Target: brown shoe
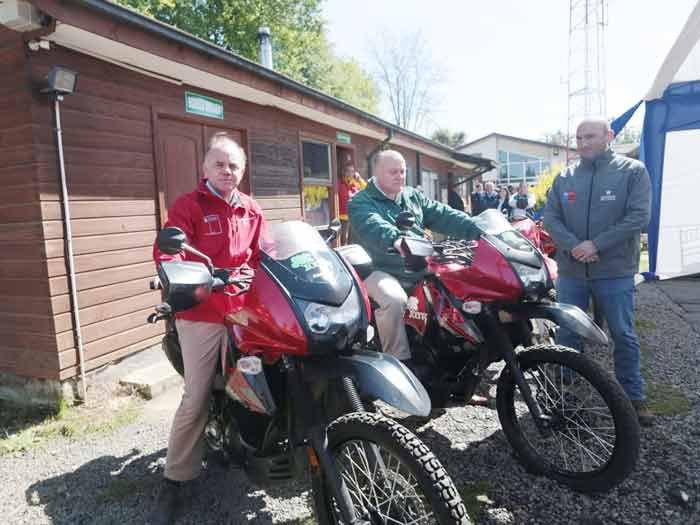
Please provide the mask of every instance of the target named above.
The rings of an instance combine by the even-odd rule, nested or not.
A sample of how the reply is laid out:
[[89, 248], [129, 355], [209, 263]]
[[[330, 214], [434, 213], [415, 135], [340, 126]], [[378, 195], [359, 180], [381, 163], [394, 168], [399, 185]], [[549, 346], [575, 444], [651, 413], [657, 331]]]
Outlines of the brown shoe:
[[633, 400], [632, 404], [635, 409], [640, 426], [645, 427], [649, 427], [654, 425], [655, 417], [654, 413], [649, 409], [645, 401], [641, 400]]

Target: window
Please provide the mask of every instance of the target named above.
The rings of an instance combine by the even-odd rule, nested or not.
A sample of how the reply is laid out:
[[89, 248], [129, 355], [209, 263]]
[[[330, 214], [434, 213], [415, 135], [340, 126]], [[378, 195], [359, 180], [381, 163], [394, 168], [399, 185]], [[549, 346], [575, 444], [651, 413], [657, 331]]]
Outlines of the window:
[[440, 200], [440, 191], [438, 178], [438, 174], [434, 172], [427, 170], [422, 170], [421, 182], [421, 186], [424, 193], [429, 199], [434, 200]]
[[331, 160], [331, 149], [329, 144], [305, 140], [302, 144], [303, 172], [303, 186], [304, 216], [306, 221], [314, 226], [324, 226], [330, 223], [332, 211], [332, 183]]
[[539, 176], [546, 170], [550, 168], [550, 161], [541, 158], [513, 152], [498, 151], [499, 171], [499, 178], [498, 182], [501, 184], [516, 184], [524, 181], [530, 184], [536, 183]]
[[415, 187], [417, 182], [416, 179], [416, 172], [410, 166], [406, 166], [406, 185], [411, 187]]

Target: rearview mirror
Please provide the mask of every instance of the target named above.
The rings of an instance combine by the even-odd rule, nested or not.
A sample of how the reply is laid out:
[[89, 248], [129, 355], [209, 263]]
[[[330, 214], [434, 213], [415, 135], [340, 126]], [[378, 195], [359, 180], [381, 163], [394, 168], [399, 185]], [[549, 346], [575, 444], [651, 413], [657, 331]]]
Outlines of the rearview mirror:
[[326, 230], [324, 230], [321, 234], [327, 244], [332, 243], [337, 237], [342, 227], [341, 222], [338, 218], [334, 218], [329, 224]]
[[399, 229], [404, 231], [409, 230], [413, 228], [415, 224], [415, 216], [411, 212], [407, 211], [402, 211], [397, 215], [396, 220], [396, 224]]
[[341, 222], [338, 218], [334, 218], [330, 223], [329, 225], [329, 229], [333, 230], [336, 234], [340, 232], [341, 228]]
[[156, 244], [159, 250], [164, 253], [170, 255], [175, 255], [183, 250], [183, 246], [187, 241], [186, 234], [180, 228], [174, 227], [169, 227], [160, 231], [157, 237]]

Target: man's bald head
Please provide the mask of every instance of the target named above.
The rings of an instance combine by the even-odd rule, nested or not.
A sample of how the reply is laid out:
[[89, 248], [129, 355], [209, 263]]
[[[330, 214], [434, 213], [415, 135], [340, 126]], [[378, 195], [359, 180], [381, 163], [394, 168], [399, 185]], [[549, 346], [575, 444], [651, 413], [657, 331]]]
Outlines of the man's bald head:
[[405, 184], [406, 168], [406, 164], [404, 158], [398, 151], [392, 150], [384, 150], [377, 153], [373, 159], [373, 174], [377, 185], [381, 191], [391, 198], [395, 198], [402, 190]]
[[588, 117], [579, 124], [576, 131], [577, 149], [581, 158], [588, 160], [593, 160], [606, 150], [613, 137], [613, 133], [607, 120], [601, 117]]
[[384, 162], [388, 159], [393, 159], [405, 163], [405, 159], [401, 153], [395, 150], [382, 150], [375, 155], [373, 159], [373, 169], [376, 169], [380, 164]]

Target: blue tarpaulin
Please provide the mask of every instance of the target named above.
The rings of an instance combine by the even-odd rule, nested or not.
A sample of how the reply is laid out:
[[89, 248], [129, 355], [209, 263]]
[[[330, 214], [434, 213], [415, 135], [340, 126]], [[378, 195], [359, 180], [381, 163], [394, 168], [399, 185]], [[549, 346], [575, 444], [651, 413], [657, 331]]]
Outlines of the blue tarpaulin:
[[[697, 199], [700, 194], [700, 174], [695, 166], [700, 148], [700, 49], [698, 42], [700, 35], [700, 2], [696, 6], [658, 73], [651, 89], [644, 101], [645, 114], [640, 147], [640, 160], [645, 163], [651, 179], [652, 197], [651, 219], [648, 228], [649, 250], [649, 270], [645, 278], [665, 278], [700, 272], [700, 212]], [[621, 131], [640, 105], [641, 101], [610, 123], [615, 135]]]

